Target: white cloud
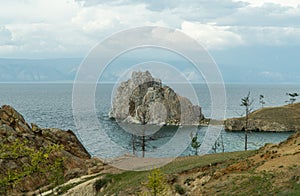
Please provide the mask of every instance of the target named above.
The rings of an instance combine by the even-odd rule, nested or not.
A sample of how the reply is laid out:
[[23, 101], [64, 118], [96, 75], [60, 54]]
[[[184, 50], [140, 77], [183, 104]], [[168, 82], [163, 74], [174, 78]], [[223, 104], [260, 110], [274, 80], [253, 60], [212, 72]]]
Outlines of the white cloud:
[[[76, 2], [64, 0], [54, 0], [50, 4], [44, 1], [34, 0], [21, 2], [15, 1], [0, 3], [0, 21], [5, 24], [6, 29], [11, 32], [11, 37], [18, 45], [11, 47], [5, 54], [6, 56], [15, 55], [38, 58], [57, 56], [64, 57], [64, 55], [69, 56], [83, 56], [95, 45], [106, 37], [118, 31], [132, 27], [147, 25], [157, 25], [170, 26], [179, 25], [181, 21], [177, 16], [170, 15], [167, 11], [159, 13], [148, 10], [144, 4], [136, 4], [128, 5], [122, 4], [117, 6], [101, 5], [97, 5], [89, 7], [85, 7]], [[11, 39], [8, 36], [0, 38], [2, 42], [7, 42]]]
[[100, 0], [73, 1], [69, 0], [54, 0], [50, 2], [39, 0], [26, 0], [21, 1], [13, 0], [0, 2], [0, 39], [1, 51], [0, 55], [5, 56], [31, 57], [78, 56], [83, 56], [98, 42], [115, 32], [132, 27], [148, 25], [156, 25], [165, 26], [181, 30], [202, 43], [210, 50], [215, 50], [254, 44], [278, 45], [299, 44], [300, 7], [296, 1], [272, 0], [265, 0], [261, 1], [251, 0], [234, 1], [228, 0], [209, 0], [205, 1], [191, 0], [184, 1], [180, 0], [145, 1], [121, 0], [116, 1]]
[[158, 13], [147, 9], [145, 4], [122, 5], [114, 6], [98, 4], [94, 6], [82, 7], [75, 17], [72, 18], [72, 23], [82, 30], [86, 33], [93, 35], [105, 32], [108, 34], [110, 34], [120, 30], [125, 29], [132, 27], [148, 25], [176, 26], [180, 25], [181, 19], [165, 11]]
[[217, 18], [216, 21], [218, 25], [246, 26], [267, 26], [290, 27], [300, 27], [300, 7], [284, 7], [280, 5], [276, 4], [263, 4], [262, 6], [258, 7], [246, 6], [242, 8], [236, 10], [236, 12], [230, 15], [221, 18]]
[[300, 32], [300, 28], [290, 27], [264, 27], [256, 26], [258, 27], [246, 26], [236, 26], [230, 28], [231, 30], [232, 31], [238, 34], [242, 37], [243, 40], [247, 40], [246, 44], [249, 45], [255, 45], [276, 46], [296, 45], [300, 45], [300, 38], [299, 36]]
[[278, 4], [282, 6], [284, 6], [297, 7], [300, 3], [296, 0], [232, 0], [238, 2], [239, 2], [243, 1], [241, 2], [245, 2], [249, 3], [252, 6], [262, 6], [264, 4], [269, 3]]
[[[10, 47], [6, 46], [1, 48], [8, 57], [24, 57], [29, 58], [33, 57], [38, 58], [52, 57], [58, 55], [62, 57], [66, 55], [74, 54], [78, 48], [74, 47], [83, 37], [78, 35], [74, 28], [70, 24], [69, 19], [76, 13], [79, 8], [77, 3], [70, 1], [65, 1], [55, 0], [50, 3], [45, 1], [32, 0], [24, 1], [12, 1], [1, 2], [0, 11], [0, 19], [2, 23], [5, 23], [5, 27], [11, 32], [11, 39], [15, 45]], [[73, 43], [68, 42], [71, 38]], [[85, 46], [84, 42], [81, 43]], [[2, 48], [8, 49], [7, 51]]]
[[10, 31], [4, 26], [0, 26], [0, 45], [6, 45], [10, 44], [12, 40], [12, 36]]
[[189, 35], [193, 38], [197, 40], [201, 43], [204, 44], [205, 47], [209, 49], [222, 49], [230, 47], [233, 47], [244, 43], [240, 35], [231, 31], [229, 27], [223, 26], [217, 26], [213, 24], [208, 24], [194, 23], [186, 21], [182, 23], [182, 27], [181, 27], [183, 32]]

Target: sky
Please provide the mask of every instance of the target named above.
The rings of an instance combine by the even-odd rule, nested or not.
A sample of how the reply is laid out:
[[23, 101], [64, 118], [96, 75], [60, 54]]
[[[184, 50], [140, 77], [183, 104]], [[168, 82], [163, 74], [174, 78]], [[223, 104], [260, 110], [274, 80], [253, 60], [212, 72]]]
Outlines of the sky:
[[[138, 1], [130, 0], [54, 0], [50, 1], [38, 0], [0, 0], [0, 58], [21, 58], [32, 59], [55, 58], [84, 58], [94, 46], [107, 37], [114, 33], [130, 28], [148, 25], [174, 28], [192, 37], [205, 47], [214, 59], [221, 70], [224, 80], [229, 82], [286, 83], [300, 83], [300, 1], [294, 0], [156, 0], [142, 0]], [[189, 74], [193, 75], [191, 70]]]

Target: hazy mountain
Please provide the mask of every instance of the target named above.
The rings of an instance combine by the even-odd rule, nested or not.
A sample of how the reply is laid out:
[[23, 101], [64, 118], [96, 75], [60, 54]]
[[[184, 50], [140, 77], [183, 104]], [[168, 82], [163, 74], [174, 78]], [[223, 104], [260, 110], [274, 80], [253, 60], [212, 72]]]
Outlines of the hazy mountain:
[[[49, 59], [18, 59], [0, 58], [0, 82], [72, 82], [74, 79], [78, 68], [83, 59], [81, 58], [71, 58]], [[279, 64], [281, 63], [271, 62], [273, 65], [271, 70], [268, 65], [263, 64], [258, 68], [253, 69], [252, 61], [247, 61], [248, 58], [241, 58], [242, 60], [232, 63], [231, 60], [221, 58], [216, 54], [215, 54], [217, 61], [222, 62], [222, 64], [218, 64], [221, 73], [225, 83], [263, 83], [261, 84], [270, 83], [283, 83], [300, 84], [300, 68], [297, 64], [297, 61], [291, 61], [286, 67]], [[132, 65], [135, 65], [147, 61], [147, 58], [143, 59], [136, 58], [130, 59], [123, 58], [118, 61], [116, 61], [108, 66], [102, 76], [102, 81], [109, 82], [113, 82], [117, 81], [124, 71]], [[169, 63], [183, 72], [186, 76], [191, 75], [189, 68], [190, 65], [180, 61], [173, 61], [169, 59]]]
[[72, 81], [74, 78], [78, 67], [82, 59], [71, 58], [69, 59], [43, 59], [39, 60], [17, 59], [0, 59], [0, 82], [61, 82]]

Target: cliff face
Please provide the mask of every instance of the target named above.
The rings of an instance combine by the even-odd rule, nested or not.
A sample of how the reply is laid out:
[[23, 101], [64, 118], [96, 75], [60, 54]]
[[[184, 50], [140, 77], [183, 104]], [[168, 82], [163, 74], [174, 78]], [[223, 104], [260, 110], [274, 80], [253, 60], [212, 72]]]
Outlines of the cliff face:
[[[297, 103], [288, 105], [284, 106], [278, 107], [263, 108], [253, 112], [249, 115], [248, 130], [257, 131], [271, 131], [275, 132], [290, 131], [300, 131], [300, 103]], [[225, 126], [225, 130], [230, 131], [241, 131], [245, 125], [245, 117], [240, 118], [233, 118], [225, 120], [224, 124]]]
[[[60, 168], [62, 169], [62, 175], [60, 177], [62, 181], [66, 181], [72, 178], [77, 177], [99, 171], [103, 163], [99, 159], [93, 158], [92, 159], [71, 130], [65, 131], [53, 128], [46, 129], [40, 128], [34, 124], [29, 125], [24, 119], [22, 115], [18, 113], [15, 109], [7, 105], [5, 105], [0, 108], [0, 144], [2, 149], [0, 149], [0, 193], [4, 194], [8, 192], [10, 194], [17, 194], [24, 193], [35, 190], [51, 183], [53, 183], [50, 178], [51, 173], [42, 170], [46, 168], [50, 169], [58, 163], [54, 160], [61, 160], [62, 164]], [[50, 152], [49, 147], [56, 145], [62, 147], [58, 150], [54, 150]], [[15, 177], [8, 178], [8, 174]], [[42, 158], [40, 156], [42, 152]]]
[[198, 125], [203, 116], [201, 113], [201, 108], [192, 104], [187, 98], [177, 95], [174, 90], [167, 86], [163, 86], [160, 80], [152, 77], [150, 73], [148, 71], [144, 72], [132, 72], [132, 78], [125, 82], [122, 82], [117, 89], [109, 116], [117, 120], [130, 123], [159, 124], [171, 124], [175, 125], [179, 124], [188, 125]]

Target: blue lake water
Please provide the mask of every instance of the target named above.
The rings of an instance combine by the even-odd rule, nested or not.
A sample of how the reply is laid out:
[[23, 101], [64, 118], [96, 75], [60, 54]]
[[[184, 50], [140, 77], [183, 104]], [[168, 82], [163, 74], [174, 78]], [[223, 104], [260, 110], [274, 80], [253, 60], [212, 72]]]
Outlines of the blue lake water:
[[[73, 130], [81, 139], [85, 146], [91, 154], [105, 158], [110, 157], [119, 156], [123, 154], [132, 152], [131, 141], [132, 136], [117, 123], [108, 118], [108, 113], [110, 108], [112, 93], [114, 85], [108, 84], [98, 86], [97, 90], [95, 94], [96, 100], [95, 105], [100, 127], [83, 130], [78, 130], [74, 123], [72, 107], [72, 84], [0, 84], [0, 105], [7, 104], [11, 105], [24, 116], [27, 122], [33, 122], [37, 124], [41, 127], [54, 127], [69, 130]], [[237, 117], [243, 115], [243, 109], [240, 105], [241, 98], [251, 91], [251, 95], [254, 99], [253, 109], [257, 109], [260, 107], [259, 102], [259, 95], [263, 94], [266, 102], [265, 107], [283, 105], [288, 98], [286, 92], [299, 92], [300, 85], [246, 85], [230, 84], [226, 86], [226, 98], [227, 102], [226, 111], [226, 117]], [[184, 155], [194, 154], [192, 150], [187, 143], [190, 137], [189, 128], [182, 130], [177, 127], [163, 127], [149, 138], [151, 139], [147, 143], [146, 156], [156, 156], [160, 157], [167, 156], [173, 156], [174, 152]], [[250, 133], [249, 138], [249, 149], [256, 149], [262, 146], [266, 143], [277, 143], [287, 138], [292, 133]], [[243, 136], [242, 132], [236, 133], [221, 131], [225, 151], [236, 151], [243, 150], [244, 146]], [[209, 117], [211, 113], [211, 100], [208, 88], [202, 83], [193, 85], [204, 115]], [[199, 133], [199, 141], [202, 141], [207, 129], [206, 127], [200, 127], [195, 130]], [[163, 153], [155, 153], [157, 149], [166, 145], [169, 144]], [[111, 146], [111, 142], [120, 145], [121, 149]], [[84, 118], [89, 118], [88, 112]], [[172, 140], [176, 135], [177, 140]], [[221, 151], [220, 146], [216, 151]], [[178, 136], [175, 133], [181, 132]]]

